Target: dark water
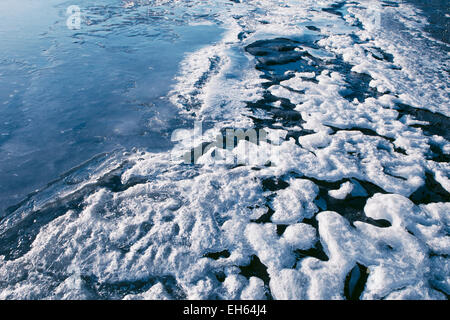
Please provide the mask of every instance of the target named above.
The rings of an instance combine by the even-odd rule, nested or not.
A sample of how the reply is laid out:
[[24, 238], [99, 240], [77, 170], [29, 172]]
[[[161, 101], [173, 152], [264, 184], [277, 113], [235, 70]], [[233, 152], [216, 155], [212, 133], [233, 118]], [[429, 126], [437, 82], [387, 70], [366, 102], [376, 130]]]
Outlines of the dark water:
[[409, 0], [406, 2], [409, 2], [420, 8], [428, 19], [430, 24], [426, 27], [425, 31], [429, 32], [434, 38], [443, 42], [450, 44], [450, 1], [446, 0]]

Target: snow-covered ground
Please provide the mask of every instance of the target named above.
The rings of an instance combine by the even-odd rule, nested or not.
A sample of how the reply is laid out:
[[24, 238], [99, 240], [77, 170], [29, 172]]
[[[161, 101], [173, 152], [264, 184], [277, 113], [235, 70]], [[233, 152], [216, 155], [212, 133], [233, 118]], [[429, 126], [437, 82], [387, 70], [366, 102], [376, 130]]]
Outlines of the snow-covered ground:
[[[449, 64], [447, 44], [435, 40], [422, 31], [428, 22], [418, 9], [402, 1], [277, 1], [273, 0], [211, 1], [169, 1], [174, 8], [185, 11], [214, 8], [214, 20], [197, 21], [192, 23], [216, 23], [226, 30], [223, 39], [186, 56], [168, 98], [188, 121], [204, 123], [202, 139], [191, 139], [196, 130], [178, 130], [173, 151], [158, 153], [135, 151], [102, 156], [69, 173], [40, 192], [31, 196], [0, 222], [0, 298], [113, 299], [446, 299], [450, 291], [449, 236], [450, 211]], [[201, 155], [193, 165], [185, 163], [183, 156], [204, 143], [211, 143], [228, 128], [265, 130], [269, 135], [282, 137], [281, 142], [266, 141], [257, 144], [242, 140], [231, 148], [224, 149], [217, 145]], [[219, 156], [249, 160], [239, 164], [220, 160]], [[264, 154], [263, 160], [252, 161], [252, 154]]]

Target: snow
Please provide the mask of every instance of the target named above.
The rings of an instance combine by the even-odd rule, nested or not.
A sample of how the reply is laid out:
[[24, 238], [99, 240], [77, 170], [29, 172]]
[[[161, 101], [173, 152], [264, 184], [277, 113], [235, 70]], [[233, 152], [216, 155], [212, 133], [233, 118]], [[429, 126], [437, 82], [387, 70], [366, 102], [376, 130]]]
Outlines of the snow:
[[256, 277], [250, 277], [248, 286], [243, 289], [240, 298], [243, 300], [262, 300], [266, 297], [265, 296], [264, 282], [260, 279]]
[[274, 298], [280, 300], [302, 300], [306, 299], [306, 295], [305, 290], [308, 286], [308, 282], [306, 277], [302, 276], [302, 274], [292, 269], [283, 269], [272, 277], [270, 284], [271, 291]]
[[313, 201], [316, 197], [319, 189], [309, 180], [293, 179], [288, 182], [291, 186], [286, 189], [277, 192], [277, 195], [273, 203], [273, 208], [275, 212], [272, 217], [272, 222], [279, 224], [291, 224], [302, 221], [305, 218], [311, 218], [318, 210]]
[[330, 196], [336, 199], [343, 200], [350, 194], [352, 193], [354, 187], [352, 183], [350, 182], [344, 182], [339, 189], [335, 190], [330, 190], [328, 193]]
[[313, 247], [316, 240], [316, 230], [311, 226], [307, 224], [297, 223], [299, 224], [292, 224], [287, 227], [283, 234], [281, 240], [290, 246], [295, 249], [307, 250]]
[[[186, 56], [169, 98], [187, 119], [202, 120], [210, 124], [199, 141], [193, 139], [196, 130], [183, 129], [171, 137], [176, 144], [171, 154], [137, 151], [103, 162], [91, 176], [81, 176], [69, 183], [58, 183], [32, 198], [14, 215], [0, 221], [0, 235], [14, 256], [0, 255], [0, 299], [86, 299], [103, 297], [117, 299], [266, 299], [345, 299], [345, 279], [358, 262], [370, 272], [360, 299], [445, 299], [449, 292], [449, 202], [415, 204], [408, 197], [425, 184], [426, 173], [431, 173], [444, 190], [450, 191], [448, 163], [429, 160], [430, 143], [434, 142], [448, 155], [450, 144], [445, 138], [426, 134], [415, 120], [400, 114], [394, 105], [401, 103], [449, 115], [445, 84], [435, 66], [440, 64], [440, 56], [431, 54], [423, 59], [420, 48], [410, 48], [407, 41], [377, 28], [369, 13], [379, 9], [387, 16], [400, 13], [400, 21], [413, 31], [421, 30], [425, 22], [416, 19], [417, 13], [408, 4], [400, 3], [398, 8], [357, 5], [349, 2], [343, 9], [344, 18], [321, 10], [335, 1], [264, 1], [233, 3], [218, 1], [217, 18], [226, 30], [222, 40]], [[267, 91], [277, 98], [288, 99], [303, 120], [290, 127], [266, 115], [268, 139], [281, 137], [281, 143], [252, 143], [244, 140], [231, 150], [210, 149], [195, 165], [184, 164], [181, 157], [202, 142], [212, 142], [223, 128], [249, 129], [255, 124], [250, 115], [259, 118], [247, 108], [247, 103], [260, 101], [264, 94], [262, 72], [255, 69], [256, 58], [242, 48], [261, 39], [272, 39], [277, 37], [292, 38], [300, 42], [299, 47], [330, 63], [326, 69], [309, 72], [292, 71], [293, 77], [269, 86]], [[4, 240], [15, 226], [24, 226], [35, 211], [53, 205], [60, 209], [55, 217], [37, 227], [36, 238], [31, 235], [29, 247]], [[368, 198], [358, 220], [351, 223], [341, 212], [325, 211], [316, 205], [324, 190], [333, 199]], [[349, 70], [372, 77], [366, 84], [379, 92], [352, 99], [344, 96], [353, 93]], [[140, 281], [152, 283], [140, 291], [124, 294], [107, 288], [119, 283], [132, 285]], [[267, 270], [247, 277], [242, 273], [255, 255]], [[116, 173], [124, 189], [114, 190], [100, 179]], [[265, 190], [262, 182], [271, 177], [284, 182], [285, 187]], [[63, 203], [82, 194], [77, 208], [57, 207], [58, 199]], [[215, 160], [218, 153], [246, 161], [232, 164]], [[320, 250], [329, 258], [320, 259], [311, 255], [299, 256], [298, 251]], [[340, 57], [349, 67], [348, 73], [332, 66], [334, 57]], [[319, 188], [320, 181], [339, 185], [328, 190]], [[366, 219], [389, 221], [389, 226], [381, 227]], [[383, 60], [381, 51], [392, 54], [393, 62]], [[215, 260], [210, 253], [229, 252]], [[320, 32], [306, 30], [307, 25], [316, 25]], [[271, 105], [282, 110], [282, 103], [278, 100]], [[248, 35], [241, 40], [237, 37], [242, 31]], [[317, 40], [318, 49], [307, 47]], [[295, 138], [290, 133], [298, 131], [303, 133]], [[93, 294], [92, 286], [101, 291]]]
[[170, 297], [165, 290], [162, 284], [160, 283], [156, 283], [158, 284], [153, 285], [149, 290], [141, 294], [137, 294], [133, 295], [133, 294], [126, 295], [123, 299], [124, 300], [170, 300]]

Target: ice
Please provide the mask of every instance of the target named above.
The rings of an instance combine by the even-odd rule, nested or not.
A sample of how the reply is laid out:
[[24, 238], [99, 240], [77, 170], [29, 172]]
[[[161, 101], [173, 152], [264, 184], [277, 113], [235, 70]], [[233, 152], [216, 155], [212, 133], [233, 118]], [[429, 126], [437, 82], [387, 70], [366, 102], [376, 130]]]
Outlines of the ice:
[[122, 299], [125, 300], [170, 300], [170, 296], [168, 295], [163, 286], [161, 283], [158, 283], [153, 286], [147, 291], [141, 294], [137, 294], [133, 295], [134, 294], [127, 295]]
[[307, 180], [294, 179], [287, 182], [291, 185], [287, 189], [276, 192], [278, 193], [273, 203], [273, 208], [275, 212], [272, 217], [272, 222], [279, 224], [291, 224], [302, 221], [305, 218], [310, 218], [318, 211], [317, 207], [313, 204], [313, 200], [317, 197], [318, 189], [311, 181]]
[[295, 260], [293, 255], [290, 251], [289, 247], [282, 244], [278, 238], [274, 224], [266, 224], [262, 226], [256, 224], [249, 224], [245, 231], [246, 238], [261, 260], [262, 263], [268, 267], [269, 273], [271, 273], [283, 268], [290, 267], [294, 264]]
[[[223, 282], [223, 286], [225, 289], [225, 294], [224, 299], [232, 300], [237, 299], [239, 299], [242, 289], [247, 282], [247, 280], [241, 275], [234, 275], [236, 274], [228, 276]], [[251, 290], [249, 293], [252, 294]], [[252, 285], [255, 286], [255, 284]]]
[[261, 300], [265, 298], [265, 295], [264, 282], [260, 279], [256, 277], [250, 277], [249, 282], [248, 286], [242, 291], [240, 298], [244, 300]]
[[[425, 282], [429, 268], [429, 259], [424, 252], [424, 244], [398, 224], [388, 228], [382, 229], [363, 223], [355, 223], [356, 229], [352, 230], [347, 222], [335, 212], [323, 212], [318, 215], [319, 225], [319, 231], [325, 251], [329, 257], [329, 261], [323, 262], [309, 258], [304, 260], [299, 270], [310, 277], [311, 285], [309, 292], [309, 298], [316, 299], [343, 299], [343, 287], [345, 276], [357, 262], [367, 266], [370, 272], [362, 298], [367, 299], [378, 299], [386, 297], [391, 293], [409, 286], [416, 286], [423, 287], [419, 294], [421, 298], [433, 297], [442, 299], [443, 295], [426, 287]], [[386, 203], [386, 198], [379, 196], [377, 200], [378, 205], [375, 210], [374, 203], [369, 204], [365, 209], [366, 214], [373, 217], [374, 210], [378, 213], [384, 212], [380, 202]], [[395, 212], [411, 212], [412, 207], [404, 201], [403, 207], [399, 207]]]
[[306, 277], [297, 271], [292, 269], [283, 269], [273, 276], [271, 280], [270, 285], [271, 291], [274, 298], [280, 300], [305, 300], [307, 297], [305, 290], [309, 285], [308, 280]]
[[303, 136], [298, 138], [299, 143], [306, 149], [310, 150], [314, 150], [318, 148], [322, 148], [326, 147], [331, 143], [332, 139], [328, 132], [324, 131], [320, 131], [320, 132], [313, 134]]
[[287, 227], [283, 234], [281, 240], [288, 244], [290, 246], [295, 249], [300, 249], [305, 250], [309, 249], [313, 247], [316, 240], [316, 231], [311, 225], [304, 224], [298, 223], [300, 224], [292, 224]]
[[353, 192], [354, 186], [351, 182], [344, 182], [339, 189], [335, 190], [330, 190], [328, 193], [330, 196], [336, 199], [343, 200], [350, 194]]
[[[445, 84], [433, 66], [439, 65], [440, 54], [430, 54], [417, 66], [413, 63], [421, 57], [398, 32], [378, 30], [373, 15], [378, 9], [387, 20], [398, 14], [406, 30], [419, 32], [425, 23], [408, 4], [399, 3], [398, 8], [377, 6], [367, 1], [345, 3], [337, 15], [331, 7], [336, 1], [268, 1], [218, 2], [215, 17], [225, 30], [224, 39], [186, 55], [169, 97], [186, 121], [202, 120], [207, 123], [202, 137], [194, 142], [195, 129], [182, 128], [172, 136], [175, 146], [171, 153], [157, 153], [135, 150], [116, 160], [107, 162], [91, 176], [67, 177], [73, 184], [58, 183], [39, 196], [33, 197], [13, 215], [1, 221], [0, 298], [133, 299], [349, 299], [347, 279], [362, 283], [359, 299], [445, 299], [449, 293], [449, 204], [448, 199], [450, 167], [446, 161], [435, 161], [448, 155], [449, 143], [445, 137], [435, 134], [417, 110], [428, 109], [449, 116]], [[183, 163], [183, 155], [204, 143], [212, 143], [218, 134], [229, 128], [263, 128], [272, 142], [254, 143], [242, 140], [229, 151], [216, 146], [199, 157], [195, 165]], [[440, 189], [440, 201], [412, 195], [423, 187]], [[46, 221], [32, 222], [44, 208], [57, 213]], [[218, 155], [246, 160], [241, 162], [217, 161]], [[27, 239], [14, 237], [15, 228], [24, 228]], [[398, 106], [402, 104], [410, 104], [409, 114]], [[433, 156], [432, 142], [442, 154]], [[327, 211], [325, 204], [333, 204], [336, 211]]]

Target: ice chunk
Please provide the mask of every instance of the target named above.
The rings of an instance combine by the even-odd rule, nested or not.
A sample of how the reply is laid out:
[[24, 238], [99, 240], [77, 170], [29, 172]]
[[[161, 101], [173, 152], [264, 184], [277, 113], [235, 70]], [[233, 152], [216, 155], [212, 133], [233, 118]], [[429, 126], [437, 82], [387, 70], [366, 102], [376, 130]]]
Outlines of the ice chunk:
[[170, 296], [169, 296], [161, 283], [156, 283], [158, 284], [153, 285], [149, 290], [143, 293], [139, 294], [133, 294], [127, 295], [122, 299], [125, 300], [170, 300]]
[[305, 250], [309, 249], [313, 247], [316, 240], [316, 230], [312, 226], [305, 224], [297, 224], [289, 225], [284, 232], [281, 240], [293, 247], [291, 248]]
[[265, 299], [266, 295], [266, 292], [263, 280], [260, 279], [256, 277], [252, 277], [249, 279], [249, 283], [247, 287], [242, 291], [240, 299], [244, 300], [261, 300]]
[[316, 197], [318, 192], [318, 188], [314, 183], [309, 180], [297, 179], [288, 180], [290, 185], [287, 189], [278, 191], [275, 199], [273, 202], [274, 213], [271, 219], [274, 223], [281, 224], [289, 224], [299, 222], [306, 218], [311, 218], [318, 209], [313, 201]]
[[328, 194], [332, 197], [336, 199], [343, 200], [350, 194], [353, 192], [354, 186], [351, 182], [346, 182], [342, 184], [339, 189], [335, 190], [332, 190], [328, 191]]

